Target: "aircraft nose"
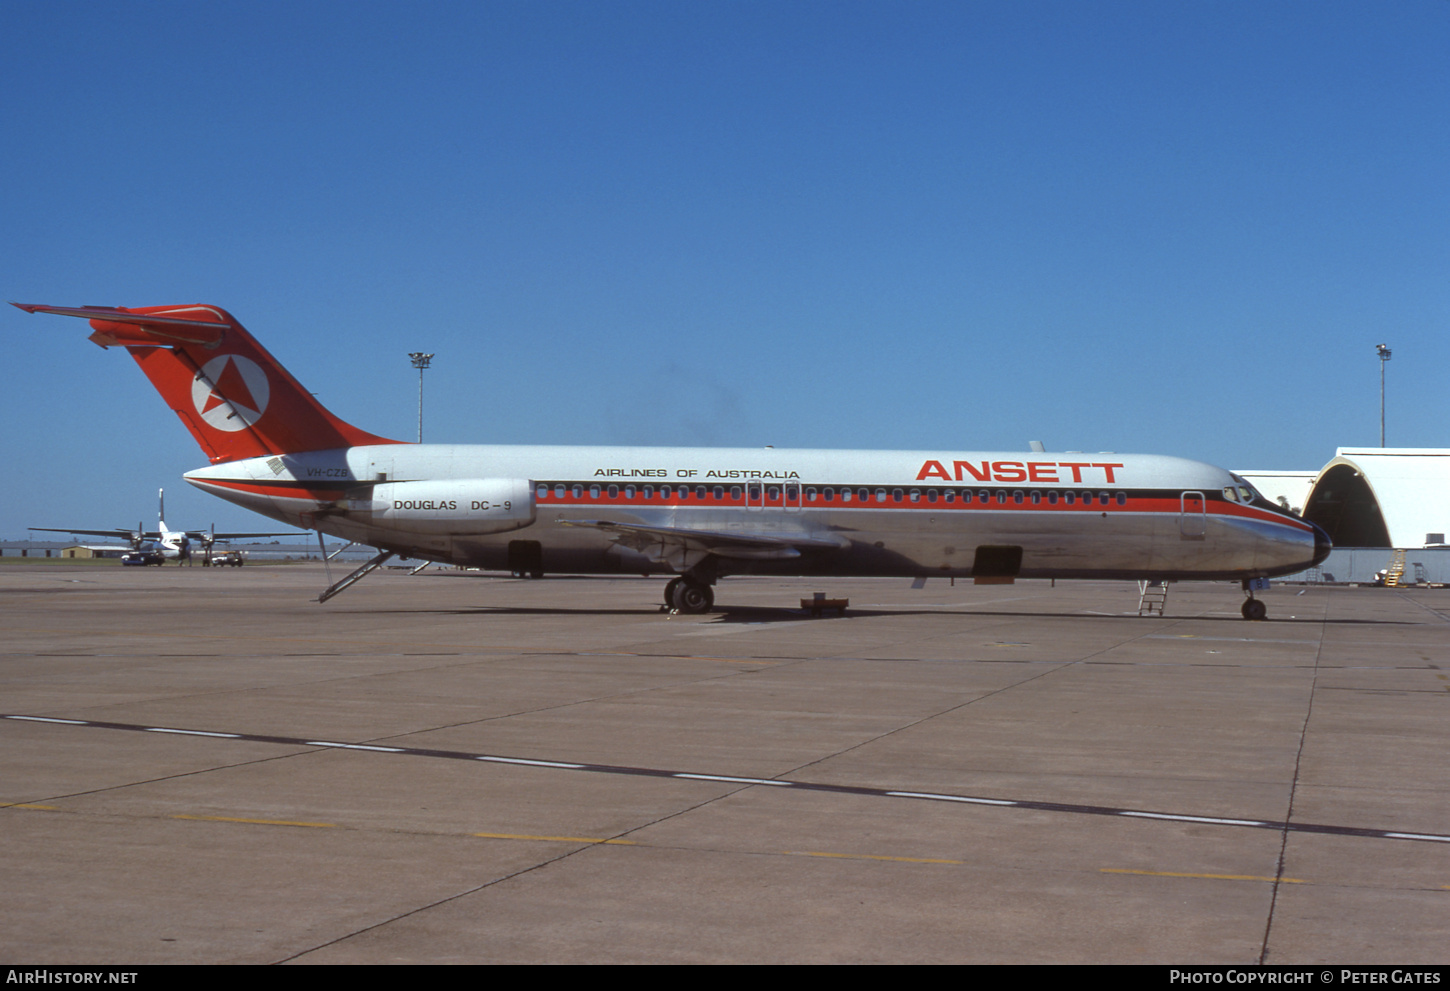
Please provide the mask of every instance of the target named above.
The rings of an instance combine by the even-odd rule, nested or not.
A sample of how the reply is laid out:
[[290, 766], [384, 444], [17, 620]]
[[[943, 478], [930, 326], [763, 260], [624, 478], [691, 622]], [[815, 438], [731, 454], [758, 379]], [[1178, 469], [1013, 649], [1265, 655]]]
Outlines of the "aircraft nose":
[[1332, 542], [1325, 530], [1316, 524], [1310, 523], [1313, 527], [1315, 539], [1315, 550], [1312, 566], [1317, 566], [1327, 559], [1333, 548]]

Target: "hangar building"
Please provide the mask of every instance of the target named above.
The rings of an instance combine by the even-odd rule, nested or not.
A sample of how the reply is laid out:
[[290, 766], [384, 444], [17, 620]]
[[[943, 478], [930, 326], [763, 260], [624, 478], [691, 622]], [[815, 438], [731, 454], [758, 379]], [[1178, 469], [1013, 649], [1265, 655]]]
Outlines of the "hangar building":
[[1405, 576], [1423, 575], [1425, 581], [1450, 581], [1450, 551], [1445, 538], [1450, 529], [1450, 448], [1339, 448], [1334, 458], [1318, 471], [1239, 471], [1266, 496], [1326, 529], [1337, 550], [1321, 568], [1326, 574], [1335, 573], [1341, 581], [1373, 580], [1374, 572], [1393, 568], [1393, 552], [1421, 550], [1416, 562], [1401, 561], [1411, 569]]

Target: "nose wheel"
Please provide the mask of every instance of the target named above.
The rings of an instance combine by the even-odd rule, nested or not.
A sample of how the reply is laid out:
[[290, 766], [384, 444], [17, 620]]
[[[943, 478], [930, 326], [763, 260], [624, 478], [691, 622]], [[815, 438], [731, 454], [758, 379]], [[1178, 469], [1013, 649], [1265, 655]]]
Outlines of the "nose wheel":
[[1241, 614], [1244, 619], [1254, 621], [1265, 620], [1267, 613], [1267, 609], [1264, 603], [1254, 597], [1255, 591], [1267, 590], [1270, 586], [1269, 578], [1244, 579], [1240, 585], [1247, 597], [1241, 608]]

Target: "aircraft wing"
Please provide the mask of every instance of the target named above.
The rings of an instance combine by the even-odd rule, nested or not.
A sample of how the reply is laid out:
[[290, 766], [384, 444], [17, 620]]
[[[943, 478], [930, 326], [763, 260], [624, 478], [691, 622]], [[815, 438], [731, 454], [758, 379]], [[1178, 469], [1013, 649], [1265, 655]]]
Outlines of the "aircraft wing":
[[796, 558], [805, 550], [842, 550], [850, 545], [845, 540], [794, 532], [757, 532], [730, 530], [719, 531], [606, 520], [558, 520], [561, 525], [593, 528], [610, 533], [615, 541], [665, 563], [681, 573], [709, 556], [751, 560], [772, 560]]
[[291, 536], [302, 537], [311, 536], [311, 532], [296, 530], [285, 532], [215, 532], [199, 530], [184, 531], [188, 538], [198, 540], [206, 540], [210, 539], [225, 540], [247, 538], [276, 537], [284, 537]]
[[29, 527], [30, 530], [45, 532], [56, 532], [77, 535], [112, 537], [128, 539], [160, 539], [160, 534], [155, 531], [139, 532], [135, 530], [118, 528], [98, 530], [67, 528], [55, 528]]

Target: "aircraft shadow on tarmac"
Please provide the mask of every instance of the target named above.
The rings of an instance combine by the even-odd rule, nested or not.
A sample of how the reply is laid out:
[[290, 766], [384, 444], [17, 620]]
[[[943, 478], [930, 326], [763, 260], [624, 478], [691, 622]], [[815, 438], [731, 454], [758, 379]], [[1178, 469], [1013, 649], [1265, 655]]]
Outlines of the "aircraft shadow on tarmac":
[[[973, 609], [850, 608], [843, 613], [829, 612], [813, 618], [808, 610], [792, 607], [717, 604], [704, 620], [716, 624], [746, 623], [750, 624], [819, 621], [874, 617], [931, 616], [1101, 620], [1142, 619], [1146, 622], [1174, 622], [1190, 620], [1232, 624], [1246, 632], [1274, 625], [1411, 626], [1424, 624], [1401, 620], [1353, 619], [1327, 619], [1307, 617], [1271, 617], [1252, 625], [1236, 614], [1208, 615], [1171, 615], [1164, 617], [1140, 617], [1131, 612], [1107, 613], [1072, 611], [1016, 611]], [[598, 615], [621, 616], [666, 616], [662, 606], [634, 608], [546, 607], [497, 606], [481, 604], [465, 608], [365, 610], [370, 613], [405, 615], [448, 615], [581, 616]]]

